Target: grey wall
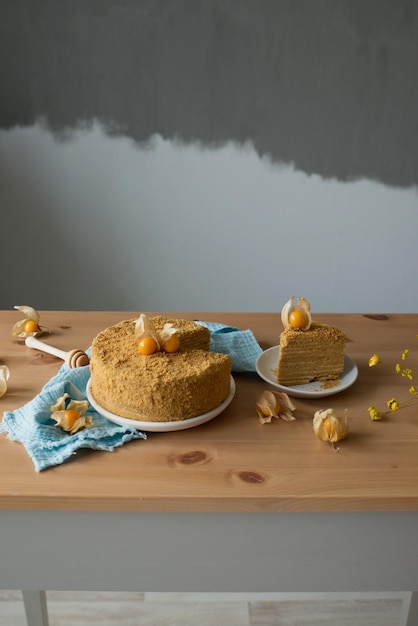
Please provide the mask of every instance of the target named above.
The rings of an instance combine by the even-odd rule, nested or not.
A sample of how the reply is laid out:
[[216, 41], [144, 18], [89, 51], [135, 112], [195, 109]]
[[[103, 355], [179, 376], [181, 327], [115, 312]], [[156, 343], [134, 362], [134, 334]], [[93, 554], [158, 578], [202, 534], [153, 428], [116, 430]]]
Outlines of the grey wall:
[[26, 303], [41, 309], [214, 310], [279, 310], [290, 295], [305, 295], [315, 311], [417, 311], [418, 153], [418, 2], [414, 0], [74, 0], [70, 3], [42, 0], [3, 0], [0, 4], [0, 152], [1, 268], [0, 309]]

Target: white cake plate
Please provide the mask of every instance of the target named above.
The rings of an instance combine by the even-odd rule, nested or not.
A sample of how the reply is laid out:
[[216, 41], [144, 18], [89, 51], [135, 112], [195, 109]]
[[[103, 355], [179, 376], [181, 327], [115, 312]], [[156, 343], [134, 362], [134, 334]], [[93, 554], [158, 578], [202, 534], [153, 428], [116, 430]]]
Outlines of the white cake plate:
[[277, 381], [277, 370], [280, 347], [274, 346], [261, 353], [257, 359], [256, 364], [256, 370], [259, 376], [264, 380], [289, 396], [305, 398], [321, 398], [339, 393], [351, 386], [357, 378], [358, 374], [358, 369], [356, 364], [353, 359], [346, 355], [344, 357], [344, 368], [339, 380], [334, 386], [328, 388], [324, 387], [324, 383], [320, 381], [315, 381], [306, 384], [294, 386], [286, 386], [280, 385]]
[[224, 411], [231, 402], [235, 394], [235, 381], [231, 375], [230, 384], [230, 391], [228, 397], [216, 408], [204, 414], [191, 418], [183, 420], [164, 422], [135, 420], [116, 415], [101, 407], [96, 401], [92, 395], [90, 385], [90, 378], [86, 387], [87, 398], [89, 402], [98, 413], [115, 423], [121, 425], [135, 428], [142, 431], [155, 432], [168, 432], [188, 429], [210, 421]]

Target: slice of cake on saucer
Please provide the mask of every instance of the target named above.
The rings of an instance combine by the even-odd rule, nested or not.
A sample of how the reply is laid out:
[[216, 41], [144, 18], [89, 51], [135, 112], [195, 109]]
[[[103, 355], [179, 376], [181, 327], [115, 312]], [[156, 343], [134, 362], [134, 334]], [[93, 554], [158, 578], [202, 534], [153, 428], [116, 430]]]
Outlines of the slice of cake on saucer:
[[344, 354], [346, 339], [345, 333], [338, 328], [312, 321], [309, 302], [301, 296], [294, 305], [294, 296], [283, 307], [281, 316], [284, 329], [280, 336], [280, 345], [277, 375], [277, 382], [284, 386], [292, 386], [304, 384], [317, 380], [326, 383], [338, 380], [344, 368]]

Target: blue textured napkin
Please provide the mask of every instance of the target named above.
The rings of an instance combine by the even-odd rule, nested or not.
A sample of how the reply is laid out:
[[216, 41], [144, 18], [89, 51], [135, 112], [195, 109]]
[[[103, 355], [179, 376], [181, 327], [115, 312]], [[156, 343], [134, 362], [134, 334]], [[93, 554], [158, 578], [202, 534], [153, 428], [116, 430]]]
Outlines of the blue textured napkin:
[[99, 414], [90, 405], [87, 414], [91, 416], [93, 421], [93, 426], [83, 429], [72, 435], [64, 431], [50, 418], [51, 408], [64, 393], [68, 393], [73, 400], [86, 400], [86, 385], [90, 376], [90, 366], [73, 369], [64, 364], [56, 375], [46, 384], [38, 395], [21, 408], [13, 411], [4, 412], [3, 421], [0, 425], [0, 432], [8, 435], [9, 439], [21, 442], [31, 458], [37, 472], [62, 463], [81, 448], [111, 451], [129, 441], [140, 438], [146, 439], [146, 435], [132, 427], [117, 425]]
[[256, 371], [255, 364], [257, 358], [262, 350], [251, 330], [241, 330], [235, 327], [228, 326], [220, 323], [198, 321], [197, 323], [208, 328], [210, 332], [210, 350], [216, 352], [227, 354], [232, 358], [232, 371], [237, 372], [251, 372]]

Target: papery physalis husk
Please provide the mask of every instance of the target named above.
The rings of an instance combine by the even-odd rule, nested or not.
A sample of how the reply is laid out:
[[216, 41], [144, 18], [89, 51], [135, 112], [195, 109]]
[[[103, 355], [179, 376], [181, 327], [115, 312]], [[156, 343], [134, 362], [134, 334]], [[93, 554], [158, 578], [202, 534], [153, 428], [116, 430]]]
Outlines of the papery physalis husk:
[[334, 444], [347, 436], [348, 432], [348, 411], [346, 408], [342, 417], [338, 417], [334, 409], [330, 408], [330, 409], [316, 411], [313, 420], [313, 426], [315, 434], [320, 440], [332, 443]]
[[10, 372], [8, 367], [4, 365], [0, 365], [0, 397], [1, 397], [6, 393], [7, 389], [7, 382], [10, 376]]
[[158, 334], [155, 328], [153, 323], [145, 314], [141, 314], [139, 318], [136, 320], [135, 327], [135, 337], [137, 341], [146, 337], [150, 337], [156, 342], [158, 351], [160, 348], [160, 342]]
[[139, 341], [145, 337], [150, 337], [155, 341], [157, 346], [156, 351], [160, 351], [171, 338], [173, 335], [177, 334], [177, 330], [172, 323], [166, 323], [161, 331], [157, 331], [151, 319], [148, 318], [146, 314], [141, 314], [139, 318], [136, 320], [135, 327], [135, 336], [137, 341]]
[[[38, 337], [50, 331], [44, 327], [40, 327], [40, 316], [37, 310], [29, 306], [25, 305], [18, 305], [13, 308], [23, 313], [26, 317], [15, 324], [12, 329], [12, 335], [22, 338], [25, 338], [29, 336], [33, 336]], [[35, 329], [30, 331], [25, 330], [25, 327], [28, 322], [33, 322]]]
[[281, 317], [282, 323], [285, 329], [292, 328], [292, 329], [305, 330], [309, 329], [311, 322], [310, 303], [304, 297], [299, 297], [294, 305], [293, 303], [295, 298], [293, 295], [283, 307], [281, 313]]
[[265, 390], [256, 402], [256, 408], [259, 418], [259, 420], [262, 424], [271, 422], [272, 418], [280, 418], [286, 421], [291, 421], [296, 420], [292, 413], [296, 408], [290, 399], [287, 394]]
[[159, 335], [162, 347], [173, 335], [177, 334], [177, 330], [172, 323], [166, 323], [163, 328], [160, 332]]
[[61, 397], [57, 401], [51, 408], [51, 417], [61, 429], [72, 434], [73, 434], [86, 427], [94, 425], [91, 416], [85, 415], [89, 406], [87, 400], [83, 401], [73, 400], [67, 392]]

